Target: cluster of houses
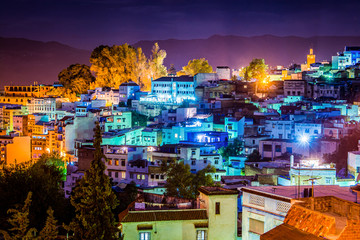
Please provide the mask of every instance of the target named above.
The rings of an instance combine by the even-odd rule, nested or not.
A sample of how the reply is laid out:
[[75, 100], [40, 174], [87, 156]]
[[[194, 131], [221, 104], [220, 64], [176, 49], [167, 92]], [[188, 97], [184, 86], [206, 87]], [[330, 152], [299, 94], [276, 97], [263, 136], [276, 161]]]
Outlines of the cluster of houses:
[[[215, 73], [199, 73], [194, 76], [177, 76], [171, 75], [152, 80], [150, 92], [142, 92], [138, 84], [130, 80], [116, 88], [97, 88], [81, 95], [80, 101], [72, 102], [61, 96], [50, 96], [51, 91], [60, 85], [6, 86], [0, 95], [0, 166], [35, 162], [45, 153], [57, 152], [67, 162], [67, 177], [63, 187], [67, 198], [77, 182], [89, 168], [94, 155], [93, 140], [93, 130], [97, 121], [102, 129], [102, 150], [107, 159], [105, 172], [115, 185], [122, 186], [134, 182], [144, 195], [119, 216], [121, 229], [125, 239], [166, 239], [167, 234], [173, 233], [180, 239], [287, 239], [285, 232], [301, 236], [311, 235], [315, 238], [334, 236], [338, 239], [360, 225], [358, 200], [356, 188], [349, 188], [360, 180], [360, 142], [358, 151], [349, 152], [347, 159], [341, 159], [344, 166], [327, 161], [327, 156], [336, 152], [343, 138], [350, 136], [359, 129], [360, 111], [360, 98], [357, 94], [360, 84], [360, 47], [345, 47], [345, 51], [332, 58], [332, 62], [315, 62], [315, 56], [311, 50], [306, 63], [285, 68], [280, 66], [269, 70], [269, 80], [263, 88], [258, 88], [259, 82], [240, 80], [236, 71], [224, 66], [217, 67]], [[195, 173], [211, 164], [217, 171], [210, 176], [223, 187], [203, 187], [199, 189], [200, 196], [195, 202], [182, 199], [171, 199], [178, 203], [169, 208], [164, 202], [166, 175], [160, 168], [163, 161], [177, 161], [189, 165], [191, 172]], [[310, 228], [292, 221], [297, 211], [306, 212], [304, 223], [313, 217], [319, 224]], [[237, 141], [238, 155], [224, 157], [219, 149], [230, 148]], [[158, 203], [146, 200], [145, 196], [158, 195]], [[328, 220], [330, 224], [324, 225], [321, 218]]]

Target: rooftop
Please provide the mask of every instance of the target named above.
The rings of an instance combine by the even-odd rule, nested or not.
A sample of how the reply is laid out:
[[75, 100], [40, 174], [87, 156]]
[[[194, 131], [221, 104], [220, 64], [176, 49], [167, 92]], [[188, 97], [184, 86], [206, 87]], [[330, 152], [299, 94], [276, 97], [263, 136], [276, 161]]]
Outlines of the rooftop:
[[[257, 187], [245, 187], [241, 189], [243, 191], [257, 194], [272, 198], [273, 197], [280, 197], [284, 198], [288, 200], [295, 199], [297, 198], [296, 193], [298, 186], [261, 186]], [[314, 197], [332, 196], [340, 198], [347, 201], [356, 202], [356, 194], [351, 191], [349, 187], [341, 187], [337, 185], [314, 185]], [[311, 185], [307, 185], [305, 186], [300, 186], [300, 192], [303, 192], [305, 188], [311, 187]]]
[[127, 215], [123, 218], [121, 222], [143, 222], [162, 221], [185, 220], [207, 220], [207, 214], [205, 209], [185, 209], [183, 210], [177, 210], [155, 211], [129, 211]]
[[172, 82], [170, 81], [179, 82], [194, 82], [194, 78], [189, 76], [181, 76], [179, 77], [162, 77], [152, 81], [155, 82]]
[[238, 195], [238, 191], [236, 190], [232, 190], [220, 187], [213, 187], [207, 186], [203, 186], [198, 189], [198, 191], [203, 193], [207, 195], [234, 195], [234, 194]]
[[306, 232], [300, 230], [294, 227], [287, 224], [282, 224], [277, 227], [261, 235], [261, 239], [264, 240], [287, 240], [292, 239], [313, 240], [317, 240], [324, 239], [319, 237], [318, 237]]

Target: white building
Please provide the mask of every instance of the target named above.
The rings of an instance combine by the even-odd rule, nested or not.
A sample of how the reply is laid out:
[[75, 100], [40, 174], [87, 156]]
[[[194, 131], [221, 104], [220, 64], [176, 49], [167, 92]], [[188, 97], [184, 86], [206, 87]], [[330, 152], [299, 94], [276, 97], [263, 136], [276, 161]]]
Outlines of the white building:
[[265, 127], [265, 132], [271, 136], [271, 138], [286, 139], [293, 139], [294, 137], [294, 121], [286, 120], [266, 120]]
[[227, 66], [217, 66], [216, 70], [217, 76], [218, 74], [218, 79], [229, 80], [231, 79], [231, 69]]
[[160, 122], [166, 123], [173, 122], [182, 122], [186, 120], [195, 116], [197, 112], [197, 109], [195, 108], [178, 108], [174, 109], [163, 110], [162, 109]]
[[320, 137], [322, 133], [323, 124], [322, 123], [304, 122], [296, 122], [294, 127], [295, 131], [295, 137], [296, 139], [300, 139], [305, 136], [308, 138], [316, 137]]
[[135, 93], [139, 91], [140, 91], [140, 89], [139, 85], [132, 81], [128, 81], [130, 82], [122, 83], [119, 87], [119, 101], [127, 103], [127, 100], [136, 98], [135, 97]]
[[[279, 225], [283, 223], [285, 217], [292, 204], [296, 203], [298, 198], [297, 189], [293, 186], [262, 186], [260, 187], [247, 187], [241, 188], [243, 193], [242, 218], [242, 240], [259, 240], [261, 234], [269, 231]], [[314, 197], [333, 196], [356, 203], [356, 194], [352, 193], [348, 187], [342, 187], [334, 185], [330, 185], [326, 186], [314, 186]], [[309, 197], [308, 193], [311, 189], [310, 185], [300, 187], [300, 194], [299, 198]]]
[[119, 90], [117, 89], [105, 87], [101, 88], [96, 88], [94, 92], [92, 94], [92, 99], [102, 100], [106, 100], [106, 103], [109, 107], [109, 105], [118, 105], [119, 103]]
[[140, 98], [140, 102], [149, 102], [161, 104], [177, 105], [181, 104], [184, 100], [195, 101], [195, 87], [196, 83], [193, 77], [185, 76], [178, 77], [162, 77], [158, 79], [152, 81], [151, 92], [148, 96]]

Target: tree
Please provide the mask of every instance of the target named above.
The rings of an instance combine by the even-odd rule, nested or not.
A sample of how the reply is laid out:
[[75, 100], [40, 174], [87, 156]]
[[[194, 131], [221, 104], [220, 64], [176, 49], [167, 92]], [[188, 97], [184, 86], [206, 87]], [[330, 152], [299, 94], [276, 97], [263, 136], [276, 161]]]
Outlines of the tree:
[[10, 230], [11, 234], [5, 231], [0, 231], [0, 233], [4, 235], [6, 240], [7, 239], [11, 240], [14, 239], [14, 240], [21, 239], [35, 239], [36, 229], [34, 228], [29, 228], [29, 210], [31, 202], [32, 193], [28, 192], [24, 205], [25, 206], [15, 209], [10, 209], [6, 212], [13, 215], [8, 219], [8, 221], [11, 226], [12, 227], [8, 229]]
[[75, 94], [79, 94], [86, 93], [89, 88], [90, 88], [90, 84], [94, 82], [95, 81], [95, 77], [91, 74], [90, 67], [84, 64], [73, 64], [68, 67], [60, 72], [58, 76], [58, 79], [65, 89], [75, 93]]
[[221, 156], [228, 162], [230, 156], [236, 156], [240, 155], [242, 149], [244, 145], [244, 143], [237, 138], [235, 138], [233, 142], [228, 144], [226, 147], [221, 147], [218, 151]]
[[93, 160], [90, 168], [79, 182], [78, 186], [75, 188], [71, 197], [71, 204], [74, 206], [76, 215], [70, 224], [69, 229], [73, 231], [75, 239], [116, 239], [117, 230], [112, 210], [115, 209], [118, 204], [116, 197], [112, 190], [109, 178], [104, 174], [105, 166], [102, 160], [104, 156], [101, 147], [102, 138], [99, 123], [97, 123], [94, 132], [94, 143], [95, 151]]
[[[167, 54], [165, 50], [161, 50], [158, 44], [159, 43], [155, 43], [152, 49], [152, 54], [149, 60], [149, 65], [151, 73], [150, 73], [152, 78], [155, 79], [162, 77], [167, 75], [167, 70], [165, 66], [163, 65], [164, 59], [165, 59]], [[148, 85], [151, 86], [151, 83]]]
[[254, 58], [250, 63], [244, 70], [244, 79], [247, 81], [251, 81], [249, 80], [254, 79], [256, 80], [255, 93], [256, 94], [259, 87], [264, 90], [266, 86], [268, 79], [267, 68], [268, 70], [268, 65], [265, 64], [265, 60], [263, 59], [258, 59]]
[[55, 164], [52, 160], [48, 160], [43, 157], [31, 166], [20, 165], [13, 167], [6, 167], [1, 171], [0, 178], [0, 229], [6, 229], [10, 227], [6, 222], [6, 211], [14, 206], [22, 203], [26, 197], [28, 192], [32, 192], [32, 201], [28, 216], [29, 218], [29, 226], [41, 230], [47, 217], [46, 211], [51, 205], [54, 210], [54, 214], [60, 223], [69, 223], [73, 215], [73, 211], [69, 200], [65, 198], [62, 188], [62, 182], [64, 175], [64, 171], [62, 167]]
[[256, 162], [261, 161], [261, 156], [258, 150], [257, 149], [253, 150], [253, 151], [250, 155], [249, 154], [246, 161], [249, 162]]
[[97, 78], [95, 86], [103, 87], [105, 86], [118, 88], [120, 84], [131, 80], [139, 84], [142, 90], [149, 90], [151, 86], [151, 78], [157, 78], [166, 75], [166, 69], [163, 63], [167, 53], [163, 50], [160, 50], [159, 45], [155, 42], [150, 59], [146, 57], [141, 48], [135, 48], [127, 44], [119, 45], [115, 45], [111, 47], [102, 45], [94, 49], [90, 57], [91, 67], [91, 71], [95, 72]]
[[54, 212], [50, 206], [47, 211], [48, 216], [44, 227], [41, 231], [40, 234], [40, 239], [48, 240], [52, 240], [57, 238], [58, 234], [57, 226], [57, 222], [53, 214]]
[[188, 75], [193, 76], [197, 74], [198, 73], [209, 73], [213, 72], [213, 68], [211, 66], [205, 58], [201, 58], [199, 59], [194, 59], [189, 61], [187, 65], [182, 68], [183, 69], [176, 74], [181, 75]]
[[197, 189], [201, 186], [213, 186], [214, 184], [211, 174], [215, 172], [215, 168], [209, 165], [204, 169], [199, 171], [195, 174], [190, 172], [190, 167], [187, 163], [186, 165], [182, 162], [178, 163], [174, 161], [168, 165], [163, 164], [162, 168], [165, 172], [167, 176], [166, 185], [165, 183], [166, 191], [167, 196], [173, 196], [191, 199], [195, 199], [198, 194], [198, 190]]
[[130, 203], [132, 203], [136, 199], [138, 192], [138, 190], [134, 181], [131, 181], [129, 184], [128, 183], [124, 189], [124, 191], [117, 193], [117, 198], [119, 202], [119, 204], [117, 208], [116, 207], [116, 212], [118, 213], [123, 211], [126, 210]]
[[133, 128], [135, 126], [142, 126], [146, 127], [147, 126], [147, 122], [148, 118], [146, 115], [141, 114], [136, 111], [132, 111], [132, 124]]

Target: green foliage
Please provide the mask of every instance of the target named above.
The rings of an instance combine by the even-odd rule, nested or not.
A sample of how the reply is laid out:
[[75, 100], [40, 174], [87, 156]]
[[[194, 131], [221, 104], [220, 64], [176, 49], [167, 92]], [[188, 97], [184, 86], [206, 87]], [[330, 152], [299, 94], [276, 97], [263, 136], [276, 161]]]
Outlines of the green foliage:
[[55, 215], [61, 224], [64, 222], [68, 223], [72, 217], [72, 211], [69, 200], [64, 198], [64, 193], [61, 187], [63, 175], [62, 169], [51, 161], [41, 160], [30, 166], [19, 165], [15, 167], [8, 167], [3, 169], [0, 178], [0, 228], [5, 229], [10, 227], [6, 224], [6, 211], [14, 206], [22, 203], [26, 197], [28, 192], [32, 192], [33, 200], [29, 212], [30, 227], [36, 227], [38, 230], [42, 228], [47, 216], [46, 210], [51, 206], [53, 207]]
[[45, 240], [52, 240], [57, 238], [58, 234], [57, 226], [57, 222], [55, 219], [53, 214], [54, 212], [50, 206], [49, 209], [47, 211], [48, 216], [44, 227], [41, 231], [40, 234], [40, 239]]
[[46, 153], [42, 154], [39, 160], [44, 162], [44, 164], [55, 167], [61, 174], [62, 181], [66, 181], [66, 173], [67, 175], [65, 159], [64, 158], [60, 156], [60, 154], [56, 152], [51, 152], [53, 153]]
[[183, 162], [178, 163], [176, 162], [172, 162], [168, 165], [164, 163], [162, 167], [165, 171], [167, 176], [167, 180], [165, 185], [166, 189], [166, 194], [170, 196], [183, 197], [181, 198], [195, 199], [198, 194], [198, 188], [201, 186], [213, 186], [214, 182], [210, 174], [216, 172], [215, 168], [209, 165], [204, 169], [199, 171], [195, 174], [190, 172], [190, 167], [187, 163], [185, 166]]
[[324, 158], [326, 162], [331, 163], [336, 163], [336, 167], [337, 171], [339, 171], [344, 168], [347, 170], [347, 162], [348, 152], [358, 150], [358, 142], [360, 139], [360, 131], [358, 128], [357, 130], [353, 132], [350, 136], [344, 137], [340, 140], [340, 143], [337, 151], [332, 154], [324, 154]]
[[148, 59], [143, 52], [141, 48], [135, 48], [127, 44], [119, 45], [115, 45], [111, 47], [102, 45], [94, 49], [90, 57], [91, 67], [91, 71], [95, 72], [96, 76], [96, 81], [95, 86], [103, 87], [105, 86], [118, 88], [120, 84], [131, 80], [139, 84], [142, 90], [150, 90], [151, 86], [151, 78], [155, 79], [166, 75], [166, 69], [163, 63], [166, 56], [166, 52], [160, 49], [156, 42], [153, 48], [151, 57]]
[[90, 84], [94, 82], [95, 81], [95, 77], [91, 74], [90, 67], [86, 65], [82, 64], [73, 64], [68, 67], [60, 72], [58, 76], [58, 79], [65, 89], [70, 91], [76, 94], [79, 94], [86, 93], [89, 88], [90, 88]]
[[128, 205], [133, 202], [136, 198], [138, 193], [138, 190], [136, 186], [135, 182], [132, 181], [131, 183], [127, 184], [125, 188], [124, 187], [124, 192], [121, 192], [117, 194], [117, 198], [119, 202], [119, 204], [116, 210], [117, 213], [121, 212], [127, 209]]
[[188, 75], [193, 76], [197, 74], [198, 73], [209, 73], [213, 72], [213, 69], [211, 65], [209, 65], [208, 60], [204, 59], [206, 58], [201, 58], [199, 59], [194, 59], [189, 61], [187, 66], [184, 66], [181, 71], [180, 71], [176, 74], [181, 75]]
[[253, 150], [253, 151], [250, 155], [249, 154], [246, 161], [249, 162], [257, 162], [261, 161], [261, 156], [258, 150], [257, 149]]
[[30, 192], [29, 191], [23, 206], [15, 209], [10, 209], [6, 212], [9, 214], [12, 214], [8, 221], [11, 226], [9, 229], [10, 233], [3, 231], [0, 232], [1, 233], [5, 236], [5, 239], [13, 240], [22, 239], [35, 239], [36, 229], [34, 228], [29, 228], [29, 210], [31, 202], [32, 193]]
[[148, 118], [146, 115], [143, 115], [139, 113], [136, 111], [132, 111], [132, 124], [133, 128], [135, 126], [140, 126], [145, 127], [147, 126], [147, 122]]
[[267, 79], [268, 77], [267, 73], [268, 65], [265, 64], [265, 60], [263, 59], [258, 59], [254, 58], [250, 63], [244, 70], [244, 79], [248, 81], [252, 79], [256, 79], [258, 81], [263, 81]]
[[244, 143], [237, 138], [235, 138], [233, 142], [228, 144], [226, 147], [222, 147], [218, 149], [218, 153], [227, 161], [228, 161], [230, 156], [236, 156], [240, 155], [241, 151], [241, 147], [242, 149], [244, 145]]
[[118, 204], [116, 197], [112, 190], [109, 178], [104, 174], [105, 166], [102, 160], [104, 156], [101, 147], [102, 138], [99, 123], [97, 123], [94, 132], [94, 149], [95, 147], [94, 159], [91, 163], [91, 167], [85, 174], [83, 178], [79, 181], [79, 185], [75, 188], [71, 197], [71, 204], [74, 206], [76, 214], [68, 228], [74, 232], [74, 239], [116, 239], [117, 229], [112, 211]]

